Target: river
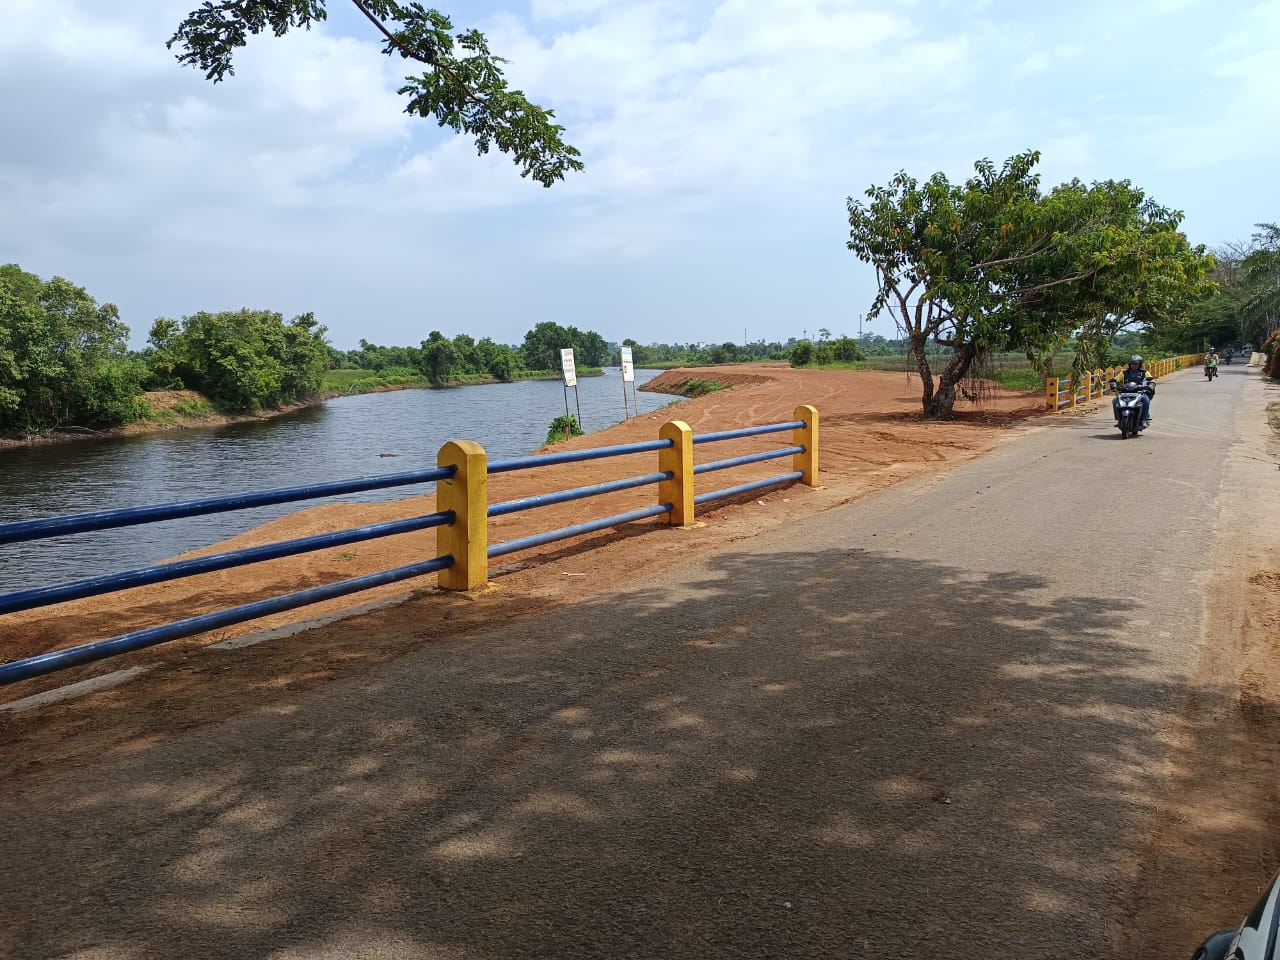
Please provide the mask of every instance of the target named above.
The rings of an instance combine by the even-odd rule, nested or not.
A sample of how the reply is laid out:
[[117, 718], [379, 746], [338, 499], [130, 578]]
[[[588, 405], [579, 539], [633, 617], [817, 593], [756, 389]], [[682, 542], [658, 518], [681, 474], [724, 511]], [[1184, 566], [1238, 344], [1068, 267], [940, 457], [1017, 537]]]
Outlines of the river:
[[[551, 420], [565, 411], [565, 390], [559, 380], [398, 391], [336, 398], [285, 416], [216, 428], [173, 431], [104, 440], [14, 448], [0, 451], [0, 523], [13, 521], [409, 471], [434, 466], [439, 447], [453, 438], [478, 441], [492, 459], [526, 456], [543, 444]], [[276, 517], [325, 502], [365, 502], [397, 499], [429, 491], [430, 485], [416, 485], [64, 537], [0, 547], [0, 592], [46, 585], [147, 565], [237, 534]], [[624, 420], [621, 378], [614, 367], [603, 376], [579, 379], [578, 395], [584, 427], [591, 433]], [[653, 411], [674, 402], [670, 395], [636, 392], [640, 412]], [[636, 370], [637, 385], [649, 381], [661, 371]], [[573, 391], [569, 390], [570, 409], [576, 413]]]

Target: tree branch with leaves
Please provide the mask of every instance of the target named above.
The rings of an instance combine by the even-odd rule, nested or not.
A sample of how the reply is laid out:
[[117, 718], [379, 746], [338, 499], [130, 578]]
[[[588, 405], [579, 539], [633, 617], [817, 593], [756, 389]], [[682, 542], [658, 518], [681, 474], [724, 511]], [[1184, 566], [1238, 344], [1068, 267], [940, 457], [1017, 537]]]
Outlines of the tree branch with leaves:
[[[473, 136], [479, 155], [494, 147], [512, 157], [525, 175], [549, 187], [569, 172], [583, 170], [579, 151], [561, 139], [564, 127], [554, 122], [555, 113], [530, 102], [522, 91], [509, 88], [501, 66], [508, 61], [492, 53], [483, 34], [474, 29], [455, 33], [449, 16], [416, 3], [402, 5], [391, 0], [351, 0], [356, 8], [367, 18], [384, 40], [383, 55], [414, 61], [428, 68], [421, 74], [407, 76], [398, 93], [409, 98], [404, 111], [414, 116], [434, 118], [440, 126]], [[326, 0], [207, 0], [181, 23], [167, 46], [179, 48], [178, 62], [199, 68], [215, 83], [234, 75], [233, 55], [253, 36], [269, 31], [278, 38], [295, 29], [308, 29], [327, 18]]]

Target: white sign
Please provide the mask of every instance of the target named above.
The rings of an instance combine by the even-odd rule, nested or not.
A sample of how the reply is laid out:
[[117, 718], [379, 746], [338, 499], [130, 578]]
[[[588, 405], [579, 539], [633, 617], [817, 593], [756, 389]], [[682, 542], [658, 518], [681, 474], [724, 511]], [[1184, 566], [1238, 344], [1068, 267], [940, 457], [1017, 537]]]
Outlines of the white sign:
[[575, 365], [574, 352], [572, 348], [561, 349], [562, 367], [565, 386], [576, 386], [576, 370]]
[[634, 382], [635, 378], [632, 353], [632, 348], [628, 346], [620, 346], [620, 356], [623, 382]]

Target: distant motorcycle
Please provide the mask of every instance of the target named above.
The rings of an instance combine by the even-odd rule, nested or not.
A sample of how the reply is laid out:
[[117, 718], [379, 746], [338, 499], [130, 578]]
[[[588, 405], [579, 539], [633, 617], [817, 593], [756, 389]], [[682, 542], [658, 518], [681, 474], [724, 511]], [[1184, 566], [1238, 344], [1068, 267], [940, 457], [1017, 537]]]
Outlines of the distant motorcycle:
[[1136, 435], [1147, 427], [1147, 423], [1143, 418], [1144, 399], [1148, 401], [1154, 394], [1153, 380], [1148, 378], [1141, 383], [1133, 381], [1123, 383], [1113, 379], [1108, 382], [1112, 391], [1118, 393], [1116, 404], [1117, 424], [1123, 440]]
[[1211, 381], [1218, 376], [1218, 363], [1216, 359], [1207, 359], [1204, 367], [1206, 379]]

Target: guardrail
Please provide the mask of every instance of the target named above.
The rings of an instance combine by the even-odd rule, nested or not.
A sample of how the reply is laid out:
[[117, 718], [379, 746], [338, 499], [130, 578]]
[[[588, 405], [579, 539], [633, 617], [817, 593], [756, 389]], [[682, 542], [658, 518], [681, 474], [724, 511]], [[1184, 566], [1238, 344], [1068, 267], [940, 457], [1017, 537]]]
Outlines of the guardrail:
[[[487, 585], [489, 559], [654, 516], [679, 527], [693, 524], [696, 506], [796, 480], [813, 487], [817, 478], [819, 416], [814, 406], [797, 407], [792, 421], [695, 436], [682, 420], [663, 424], [657, 440], [489, 462], [482, 446], [471, 441], [450, 441], [440, 449], [434, 469], [188, 501], [0, 524], [0, 544], [21, 542], [371, 490], [428, 483], [436, 484], [436, 512], [408, 518], [0, 595], [0, 615], [12, 613], [392, 535], [436, 528], [437, 556], [402, 566], [290, 593], [19, 660], [0, 664], [0, 686], [434, 572], [442, 589], [473, 590]], [[612, 457], [657, 452], [658, 471], [627, 478], [497, 503], [488, 501], [488, 475]], [[657, 485], [657, 504], [491, 545], [488, 518], [649, 485]], [[791, 431], [792, 445], [753, 454], [693, 465], [693, 445]], [[694, 476], [787, 456], [792, 460], [790, 472], [698, 494], [694, 492]]]
[[[1066, 378], [1045, 378], [1046, 409], [1056, 411], [1071, 408], [1106, 394], [1109, 379], [1122, 377], [1125, 366], [1099, 368]], [[1201, 353], [1156, 360], [1145, 365], [1149, 375], [1156, 379], [1174, 371], [1199, 365], [1207, 354]]]

